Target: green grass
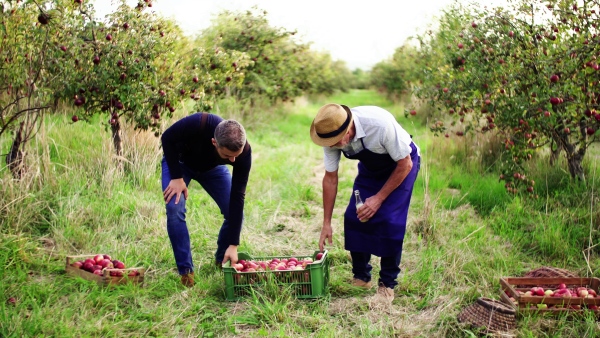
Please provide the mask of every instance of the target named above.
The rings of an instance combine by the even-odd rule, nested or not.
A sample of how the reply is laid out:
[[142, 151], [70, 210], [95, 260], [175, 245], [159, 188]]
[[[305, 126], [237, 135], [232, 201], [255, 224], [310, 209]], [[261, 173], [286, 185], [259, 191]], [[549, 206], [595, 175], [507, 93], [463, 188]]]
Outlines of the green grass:
[[[356, 161], [341, 160], [339, 190], [333, 218], [334, 242], [328, 248], [331, 259], [329, 294], [317, 300], [299, 300], [272, 285], [238, 302], [225, 301], [223, 274], [212, 265], [217, 233], [222, 220], [218, 208], [197, 183], [190, 184], [188, 215], [196, 273], [196, 286], [187, 290], [180, 284], [167, 234], [160, 188], [160, 147], [154, 135], [125, 130], [125, 170], [117, 171], [108, 132], [98, 122], [69, 124], [69, 114], [49, 116], [30, 150], [30, 176], [15, 182], [4, 167], [0, 175], [0, 337], [54, 336], [59, 337], [103, 336], [116, 337], [144, 336], [271, 337], [477, 337], [479, 331], [457, 320], [458, 313], [481, 296], [499, 299], [499, 277], [518, 275], [544, 265], [570, 269], [580, 275], [598, 277], [598, 222], [595, 156], [590, 155], [586, 163], [588, 186], [574, 184], [564, 178], [564, 168], [548, 168], [543, 155], [531, 163], [530, 177], [535, 180], [539, 200], [508, 194], [469, 139], [434, 137], [417, 118], [404, 118], [404, 105], [396, 104], [371, 91], [354, 91], [327, 98], [283, 106], [245, 111], [245, 123], [255, 158], [249, 183], [241, 250], [259, 256], [310, 254], [316, 250], [322, 222], [321, 192], [322, 150], [310, 141], [309, 126], [319, 106], [329, 102], [355, 105], [380, 105], [390, 110], [421, 146], [422, 163], [411, 206], [399, 281], [393, 306], [385, 310], [368, 307], [373, 292], [351, 287], [351, 260], [344, 249], [342, 217], [356, 171]], [[130, 285], [107, 288], [64, 274], [65, 255], [107, 253], [131, 266], [144, 266], [147, 270], [144, 288]], [[597, 323], [589, 318], [583, 320], [549, 319], [533, 315], [519, 319], [515, 337], [599, 337]], [[221, 115], [239, 118], [239, 107], [231, 102], [219, 106]], [[379, 270], [378, 260], [373, 259], [375, 281]], [[1, 140], [0, 147], [7, 150], [9, 140]], [[5, 301], [15, 296], [15, 305]]]

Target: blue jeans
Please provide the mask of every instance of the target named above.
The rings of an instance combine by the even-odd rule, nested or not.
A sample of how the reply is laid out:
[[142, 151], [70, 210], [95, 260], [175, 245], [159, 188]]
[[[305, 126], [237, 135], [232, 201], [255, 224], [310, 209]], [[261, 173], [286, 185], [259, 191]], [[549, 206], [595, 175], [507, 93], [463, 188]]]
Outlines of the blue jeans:
[[[192, 179], [198, 182], [217, 204], [224, 219], [217, 240], [217, 249], [215, 255], [216, 262], [221, 263], [228, 245], [226, 242], [228, 228], [229, 208], [231, 185], [231, 174], [225, 165], [220, 165], [206, 172], [196, 172], [186, 167], [183, 163], [179, 163], [182, 170], [184, 181], [187, 187]], [[186, 221], [186, 200], [183, 194], [181, 194], [179, 203], [175, 204], [175, 196], [166, 204], [167, 226], [167, 230], [171, 243], [178, 271], [182, 275], [193, 271], [194, 268], [192, 258], [189, 232]], [[162, 189], [165, 190], [171, 180], [169, 169], [165, 159], [163, 157], [162, 162]]]
[[[400, 271], [399, 265], [400, 265], [402, 250], [396, 256], [388, 257], [381, 257], [381, 263], [380, 276], [378, 284], [393, 289], [397, 284], [397, 278]], [[368, 282], [371, 280], [371, 273], [372, 267], [370, 264], [371, 254], [359, 252], [354, 252], [350, 252], [352, 259], [352, 271], [355, 278]]]

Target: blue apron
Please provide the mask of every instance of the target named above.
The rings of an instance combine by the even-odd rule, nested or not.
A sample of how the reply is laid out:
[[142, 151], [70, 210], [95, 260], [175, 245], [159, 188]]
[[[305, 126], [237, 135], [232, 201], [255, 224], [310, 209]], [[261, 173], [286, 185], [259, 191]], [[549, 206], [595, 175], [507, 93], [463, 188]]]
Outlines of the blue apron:
[[[349, 251], [366, 253], [381, 257], [388, 257], [395, 256], [401, 252], [406, 228], [407, 215], [414, 185], [420, 166], [420, 158], [415, 145], [411, 142], [411, 158], [413, 165], [411, 170], [404, 180], [387, 198], [373, 217], [366, 222], [362, 222], [357, 218], [354, 193], [352, 194], [344, 216], [345, 249]], [[397, 162], [392, 159], [389, 154], [378, 154], [370, 151], [364, 145], [363, 138], [360, 139], [364, 149], [353, 155], [349, 155], [344, 152], [346, 158], [359, 160], [358, 167], [358, 174], [354, 181], [353, 190], [359, 190], [363, 201], [374, 195], [381, 189], [397, 166]]]

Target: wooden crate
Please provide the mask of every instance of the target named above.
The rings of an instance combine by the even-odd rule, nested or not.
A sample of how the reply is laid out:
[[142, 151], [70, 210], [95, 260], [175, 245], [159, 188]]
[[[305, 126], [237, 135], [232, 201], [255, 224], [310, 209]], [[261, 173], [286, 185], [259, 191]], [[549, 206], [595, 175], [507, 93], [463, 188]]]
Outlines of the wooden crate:
[[[102, 286], [110, 286], [119, 285], [127, 283], [130, 283], [142, 285], [144, 280], [145, 272], [145, 268], [139, 267], [120, 269], [109, 269], [107, 268], [103, 269], [103, 275], [97, 275], [77, 267], [71, 266], [72, 263], [80, 260], [84, 260], [88, 258], [93, 258], [97, 254], [92, 254], [88, 255], [72, 255], [66, 257], [66, 274], [73, 276], [80, 277], [87, 280], [94, 281]], [[123, 277], [114, 276], [110, 276], [110, 271], [119, 271], [123, 273]], [[128, 276], [129, 272], [136, 270], [140, 273], [136, 276]]]
[[[600, 307], [600, 295], [593, 298], [573, 297], [531, 296], [522, 294], [536, 286], [555, 290], [559, 284], [564, 284], [570, 289], [581, 287], [592, 289], [599, 295], [600, 279], [596, 278], [574, 277], [504, 277], [499, 280], [501, 285], [500, 294], [502, 301], [514, 307], [518, 314], [537, 313], [548, 313], [552, 315], [569, 314], [582, 314], [586, 311], [593, 312], [596, 316], [600, 316], [600, 310], [587, 308], [590, 306], [596, 306]], [[537, 304], [546, 304], [547, 308], [539, 308]]]

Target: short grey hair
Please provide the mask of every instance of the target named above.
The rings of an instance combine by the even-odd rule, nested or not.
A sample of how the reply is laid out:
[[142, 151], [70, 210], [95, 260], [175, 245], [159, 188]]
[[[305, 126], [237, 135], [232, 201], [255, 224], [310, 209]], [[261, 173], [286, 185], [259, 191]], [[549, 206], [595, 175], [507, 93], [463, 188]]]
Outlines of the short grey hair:
[[218, 147], [224, 147], [231, 151], [238, 151], [244, 147], [246, 143], [246, 133], [244, 127], [238, 122], [234, 120], [222, 120], [217, 126], [215, 130], [214, 137]]

